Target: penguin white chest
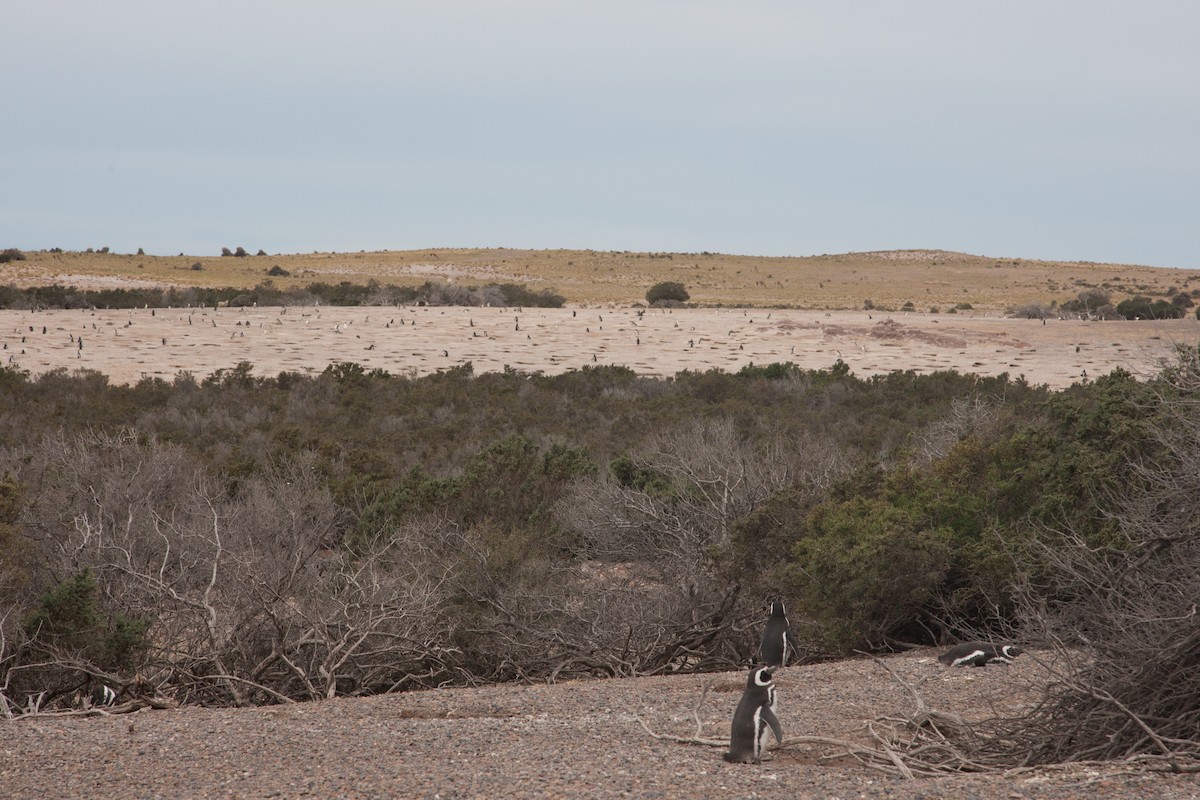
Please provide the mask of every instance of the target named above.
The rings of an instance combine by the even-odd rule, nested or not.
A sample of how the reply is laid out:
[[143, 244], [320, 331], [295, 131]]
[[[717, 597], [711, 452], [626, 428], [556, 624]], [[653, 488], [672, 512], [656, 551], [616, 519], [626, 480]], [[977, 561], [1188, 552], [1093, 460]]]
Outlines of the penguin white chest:
[[755, 731], [754, 744], [754, 755], [756, 759], [760, 758], [767, 748], [767, 740], [769, 729], [767, 722], [763, 717], [763, 707], [759, 707], [754, 714], [754, 727]]

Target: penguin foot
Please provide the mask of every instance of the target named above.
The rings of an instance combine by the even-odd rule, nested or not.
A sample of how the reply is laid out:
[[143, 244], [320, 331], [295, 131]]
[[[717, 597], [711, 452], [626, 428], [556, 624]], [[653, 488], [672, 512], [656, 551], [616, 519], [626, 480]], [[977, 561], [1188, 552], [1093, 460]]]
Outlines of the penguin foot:
[[739, 753], [727, 752], [723, 754], [723, 758], [726, 762], [733, 763], [738, 763], [759, 764], [760, 760], [749, 753]]

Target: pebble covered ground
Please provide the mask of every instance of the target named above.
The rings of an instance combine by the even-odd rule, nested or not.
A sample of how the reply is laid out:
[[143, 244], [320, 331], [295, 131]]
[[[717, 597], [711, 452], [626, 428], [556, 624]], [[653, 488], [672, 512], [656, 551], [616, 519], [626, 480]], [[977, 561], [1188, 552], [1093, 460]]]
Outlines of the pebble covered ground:
[[[1090, 798], [1200, 798], [1200, 777], [1087, 767], [1017, 774], [906, 779], [823, 756], [828, 751], [809, 747], [787, 748], [759, 766], [724, 763], [720, 747], [683, 744], [649, 736], [638, 718], [655, 732], [686, 737], [695, 733], [694, 713], [703, 723], [702, 739], [727, 739], [731, 717], [745, 682], [744, 673], [728, 673], [445, 689], [251, 709], [184, 708], [100, 716], [42, 716], [0, 721], [0, 798], [88, 799], [113, 798], [704, 798], [978, 798], [982, 800]], [[911, 695], [879, 662], [863, 659], [786, 668], [777, 679], [784, 736], [817, 735], [861, 740], [866, 721], [913, 710]], [[952, 669], [941, 666], [929, 650], [886, 658], [890, 670], [921, 693], [930, 707], [978, 718], [1013, 714], [1037, 695], [1034, 687], [1044, 676], [1034, 659], [1022, 657], [1010, 668]]]

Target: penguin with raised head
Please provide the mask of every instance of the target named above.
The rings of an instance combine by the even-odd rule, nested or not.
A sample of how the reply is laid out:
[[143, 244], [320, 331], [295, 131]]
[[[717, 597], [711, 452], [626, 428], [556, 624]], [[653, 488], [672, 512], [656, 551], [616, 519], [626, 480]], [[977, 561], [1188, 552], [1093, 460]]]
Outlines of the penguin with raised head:
[[1010, 665], [1015, 658], [1023, 652], [1020, 647], [1010, 644], [998, 645], [986, 642], [972, 641], [958, 644], [950, 648], [938, 656], [938, 660], [945, 665], [954, 667], [963, 666], [970, 666], [981, 667], [996, 663]]
[[760, 763], [766, 744], [768, 729], [773, 732], [777, 741], [782, 743], [782, 731], [775, 712], [776, 691], [771, 670], [766, 667], [753, 667], [750, 671], [745, 689], [733, 717], [729, 750], [723, 757], [725, 761], [732, 763]]
[[789, 650], [794, 651], [794, 646], [791, 638], [789, 624], [784, 605], [783, 600], [775, 600], [770, 604], [769, 615], [763, 630], [759, 650], [759, 662], [772, 669], [786, 666]]

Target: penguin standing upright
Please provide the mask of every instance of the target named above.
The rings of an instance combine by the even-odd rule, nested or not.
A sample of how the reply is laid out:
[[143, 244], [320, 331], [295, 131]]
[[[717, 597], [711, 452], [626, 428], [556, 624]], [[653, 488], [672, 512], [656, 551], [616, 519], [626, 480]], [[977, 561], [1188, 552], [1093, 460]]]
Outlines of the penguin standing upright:
[[759, 651], [759, 662], [770, 668], [778, 668], [786, 666], [789, 649], [794, 652], [794, 646], [791, 638], [789, 624], [784, 605], [781, 600], [775, 600], [770, 605], [770, 613], [762, 633]]
[[766, 667], [752, 667], [742, 697], [735, 711], [731, 727], [730, 749], [723, 757], [725, 761], [732, 763], [760, 763], [762, 754], [765, 749], [768, 729], [773, 732], [777, 741], [782, 743], [782, 731], [775, 711], [776, 691], [771, 670]]
[[1011, 664], [1014, 658], [1023, 652], [1019, 646], [1008, 644], [998, 646], [991, 643], [975, 641], [970, 641], [953, 646], [937, 657], [939, 661], [948, 666], [972, 666], [981, 667], [992, 663]]

